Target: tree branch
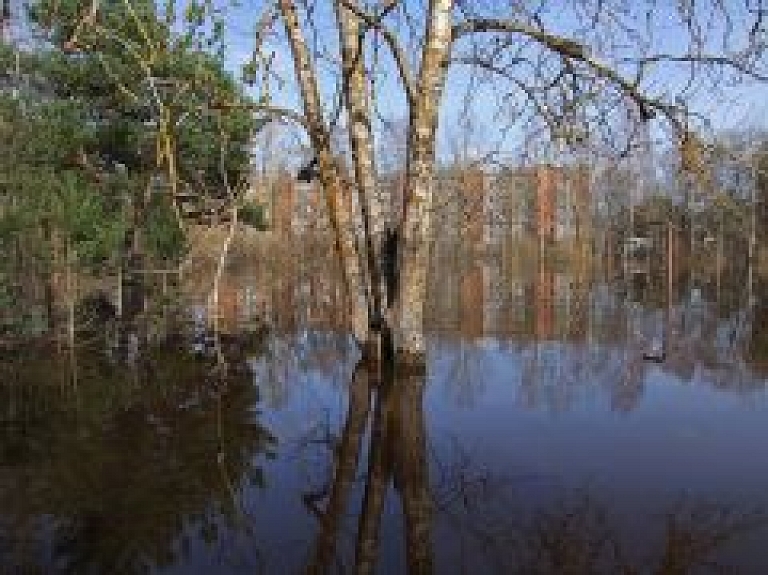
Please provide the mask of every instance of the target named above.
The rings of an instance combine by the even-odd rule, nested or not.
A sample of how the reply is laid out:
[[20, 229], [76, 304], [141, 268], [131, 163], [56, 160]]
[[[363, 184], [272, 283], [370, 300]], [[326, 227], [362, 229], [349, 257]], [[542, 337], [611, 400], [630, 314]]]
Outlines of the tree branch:
[[309, 133], [312, 130], [310, 124], [306, 118], [300, 114], [292, 110], [272, 105], [257, 103], [242, 103], [215, 101], [208, 105], [208, 109], [219, 110], [227, 110], [238, 109], [249, 110], [279, 117], [292, 122], [298, 125]]
[[380, 16], [376, 16], [372, 15], [362, 10], [355, 4], [347, 0], [339, 0], [339, 3], [351, 13], [366, 24], [367, 29], [374, 29], [380, 32], [385, 41], [389, 47], [398, 70], [398, 72], [405, 90], [409, 105], [412, 105], [415, 100], [416, 89], [407, 57], [394, 33], [382, 21], [383, 17], [397, 5], [396, 1], [389, 2]]
[[469, 34], [490, 32], [499, 33], [521, 34], [537, 41], [552, 50], [564, 56], [575, 59], [581, 59], [585, 57], [585, 47], [578, 42], [558, 35], [554, 35], [516, 21], [490, 18], [480, 18], [462, 21], [452, 27], [452, 36], [454, 42]]
[[650, 64], [666, 62], [675, 63], [679, 63], [706, 64], [732, 68], [738, 72], [761, 82], [768, 82], [768, 75], [762, 73], [731, 57], [706, 54], [687, 54], [683, 55], [657, 54], [658, 55], [648, 56], [638, 60], [637, 63], [641, 66], [645, 66]]
[[641, 118], [647, 120], [653, 117], [656, 111], [664, 113], [675, 125], [677, 121], [674, 115], [675, 107], [643, 94], [637, 82], [630, 81], [610, 66], [590, 56], [588, 48], [576, 41], [566, 37], [552, 34], [516, 21], [499, 19], [472, 19], [459, 23], [453, 27], [453, 37], [454, 41], [468, 34], [489, 32], [498, 33], [520, 34], [532, 39], [553, 52], [567, 59], [581, 62], [588, 66], [597, 76], [612, 83], [637, 105]]

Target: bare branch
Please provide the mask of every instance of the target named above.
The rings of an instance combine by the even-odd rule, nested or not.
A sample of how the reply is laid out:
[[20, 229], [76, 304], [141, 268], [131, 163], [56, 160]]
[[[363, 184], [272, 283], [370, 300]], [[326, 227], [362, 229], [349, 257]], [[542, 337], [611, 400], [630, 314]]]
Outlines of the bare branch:
[[339, 0], [340, 4], [356, 17], [365, 23], [368, 29], [373, 29], [379, 32], [389, 47], [398, 70], [400, 78], [406, 93], [409, 104], [414, 103], [416, 89], [407, 57], [394, 33], [382, 21], [384, 16], [399, 3], [394, 1], [388, 3], [381, 16], [374, 16], [361, 9], [354, 3], [347, 0]]
[[675, 63], [687, 63], [696, 64], [715, 65], [727, 68], [731, 68], [744, 75], [762, 82], [768, 82], [768, 75], [759, 72], [751, 68], [737, 59], [732, 57], [703, 54], [672, 55], [668, 54], [659, 54], [651, 56], [645, 57], [638, 61], [640, 66], [644, 66], [656, 63], [666, 62]]
[[290, 109], [268, 104], [243, 102], [227, 102], [217, 101], [209, 103], [209, 109], [218, 110], [229, 110], [238, 109], [249, 110], [262, 113], [289, 120], [302, 128], [309, 133], [312, 128], [306, 118], [297, 112]]
[[675, 114], [676, 108], [657, 99], [643, 94], [638, 83], [627, 79], [612, 67], [589, 55], [589, 50], [581, 43], [567, 37], [551, 34], [519, 22], [500, 19], [476, 19], [465, 21], [454, 26], [453, 31], [454, 41], [468, 34], [489, 32], [519, 34], [532, 39], [557, 54], [565, 58], [584, 63], [599, 77], [612, 83], [637, 105], [642, 120], [649, 120], [658, 112], [664, 113], [671, 121], [676, 122]]
[[63, 46], [65, 50], [72, 50], [78, 45], [78, 37], [82, 30], [94, 23], [99, 10], [100, 4], [99, 0], [93, 0], [89, 8], [84, 13], [82, 17], [78, 22], [70, 38], [65, 41]]
[[453, 26], [452, 35], [454, 42], [469, 34], [491, 32], [500, 33], [521, 34], [533, 39], [564, 56], [576, 59], [585, 58], [585, 48], [581, 43], [558, 35], [554, 35], [516, 21], [490, 18], [466, 20]]

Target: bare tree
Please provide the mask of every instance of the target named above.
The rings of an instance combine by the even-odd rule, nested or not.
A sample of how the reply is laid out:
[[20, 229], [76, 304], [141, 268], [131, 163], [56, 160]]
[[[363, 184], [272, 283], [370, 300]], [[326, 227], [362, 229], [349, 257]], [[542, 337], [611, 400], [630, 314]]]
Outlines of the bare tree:
[[[696, 129], [703, 121], [695, 112], [702, 100], [737, 83], [768, 81], [765, 58], [766, 8], [752, 2], [641, 2], [630, 5], [618, 0], [586, 0], [495, 3], [430, 0], [426, 2], [337, 0], [305, 4], [282, 0], [270, 22], [282, 21], [304, 109], [299, 114], [317, 158], [319, 173], [335, 232], [337, 251], [344, 266], [355, 330], [360, 338], [378, 331], [383, 321], [394, 327], [397, 348], [418, 360], [424, 352], [423, 329], [430, 239], [442, 224], [432, 218], [437, 162], [437, 133], [446, 90], [460, 90], [471, 75], [473, 89], [482, 84], [494, 95], [492, 115], [497, 126], [517, 126], [535, 143], [554, 143], [561, 150], [576, 146], [627, 153], [648, 130], [635, 128], [652, 120], [669, 127], [679, 143], [684, 168], [696, 170], [700, 159]], [[386, 97], [391, 101], [396, 87], [408, 121], [402, 205], [397, 206], [397, 296], [385, 306], [379, 292], [378, 255], [371, 237], [371, 203], [375, 189], [377, 136], [383, 124], [380, 102]], [[326, 116], [337, 101], [346, 109], [355, 199], [348, 195], [330, 135], [334, 119]], [[322, 39], [329, 26], [336, 27], [338, 43]], [[329, 78], [337, 88], [328, 91]]]

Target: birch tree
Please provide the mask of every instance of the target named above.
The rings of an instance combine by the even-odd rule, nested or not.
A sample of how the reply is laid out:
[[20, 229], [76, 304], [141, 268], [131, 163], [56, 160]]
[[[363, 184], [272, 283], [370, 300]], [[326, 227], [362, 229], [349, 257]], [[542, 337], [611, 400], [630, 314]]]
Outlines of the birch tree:
[[[427, 268], [431, 239], [442, 232], [441, 223], [432, 218], [438, 157], [438, 129], [458, 91], [472, 89], [502, 135], [516, 131], [521, 142], [533, 140], [567, 149], [577, 146], [626, 154], [649, 131], [648, 122], [663, 127], [678, 140], [685, 167], [696, 169], [698, 143], [697, 128], [706, 123], [705, 111], [716, 97], [733, 106], [731, 88], [758, 90], [766, 81], [766, 7], [756, 1], [724, 2], [588, 0], [493, 3], [452, 0], [406, 1], [319, 0], [309, 3], [281, 0], [260, 21], [286, 39], [303, 108], [279, 110], [269, 102], [269, 112], [296, 119], [307, 130], [333, 225], [336, 249], [343, 266], [355, 332], [362, 340], [388, 323], [394, 330], [397, 349], [420, 362], [424, 351], [424, 306], [427, 296]], [[403, 200], [393, 211], [398, 263], [395, 273], [396, 296], [385, 303], [380, 293], [379, 254], [371, 237], [376, 181], [376, 140], [384, 123], [380, 103], [385, 100], [408, 119]], [[344, 183], [342, 162], [333, 149], [330, 134], [337, 100], [343, 108], [350, 146], [351, 182]], [[330, 39], [327, 30], [335, 28], [337, 39]]]

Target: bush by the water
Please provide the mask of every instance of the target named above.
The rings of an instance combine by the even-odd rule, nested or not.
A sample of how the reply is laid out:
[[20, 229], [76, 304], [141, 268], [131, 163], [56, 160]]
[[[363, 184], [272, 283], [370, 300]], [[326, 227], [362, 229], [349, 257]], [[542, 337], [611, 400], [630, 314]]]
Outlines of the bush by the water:
[[266, 215], [264, 208], [261, 204], [253, 203], [246, 203], [239, 211], [239, 220], [245, 225], [261, 230], [267, 229]]

